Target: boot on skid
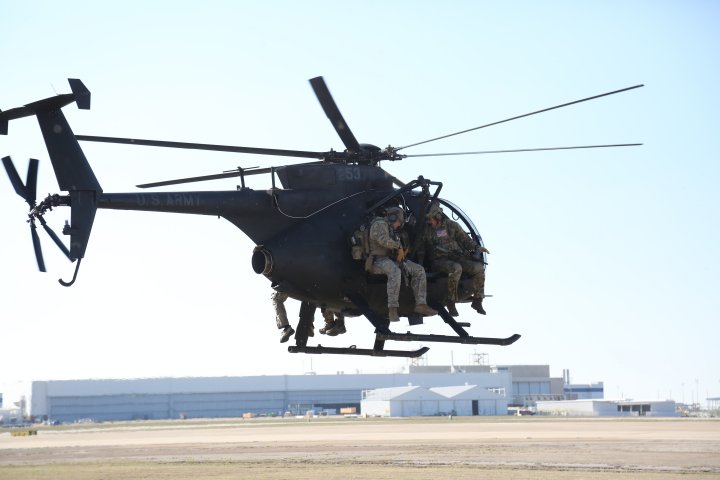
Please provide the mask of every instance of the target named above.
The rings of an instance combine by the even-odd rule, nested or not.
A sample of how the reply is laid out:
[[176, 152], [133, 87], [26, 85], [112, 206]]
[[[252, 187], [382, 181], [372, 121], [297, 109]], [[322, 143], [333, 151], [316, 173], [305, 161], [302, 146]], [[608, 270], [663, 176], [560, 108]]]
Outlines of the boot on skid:
[[439, 313], [435, 310], [431, 308], [426, 304], [417, 304], [413, 312], [418, 313], [424, 316], [433, 316], [438, 314]]
[[390, 322], [397, 322], [399, 321], [398, 308], [396, 307], [389, 307], [388, 310], [388, 317]]
[[284, 343], [288, 341], [291, 336], [295, 333], [295, 331], [291, 326], [287, 325], [283, 329], [281, 333], [280, 342], [280, 343]]
[[454, 317], [458, 317], [459, 316], [459, 312], [457, 310], [456, 305], [454, 301], [448, 301], [446, 305], [448, 311], [450, 315]]
[[476, 310], [479, 314], [486, 315], [486, 311], [484, 309], [482, 305], [482, 298], [475, 298], [471, 304], [471, 307]]
[[325, 333], [329, 336], [335, 336], [346, 333], [346, 327], [345, 329], [344, 319], [338, 318], [334, 323], [331, 328], [326, 330]]

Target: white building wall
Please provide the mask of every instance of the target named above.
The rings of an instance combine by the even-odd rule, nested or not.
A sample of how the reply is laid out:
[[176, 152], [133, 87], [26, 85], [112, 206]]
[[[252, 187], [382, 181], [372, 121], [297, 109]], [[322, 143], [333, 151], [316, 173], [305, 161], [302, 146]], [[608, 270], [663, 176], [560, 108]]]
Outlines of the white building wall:
[[400, 405], [400, 409], [401, 415], [399, 416], [406, 417], [418, 416], [422, 415], [421, 401], [417, 400], [391, 400], [391, 403], [396, 403]]
[[[650, 416], [662, 417], [675, 416], [675, 401], [622, 401], [600, 400], [569, 400], [565, 401], [557, 401], [537, 402], [537, 412], [542, 413], [564, 416]], [[628, 410], [634, 408], [643, 411], [621, 411], [624, 405]]]
[[379, 416], [384, 417], [391, 416], [392, 412], [391, 403], [389, 400], [362, 400], [361, 405], [361, 410], [364, 415], [375, 416]]
[[472, 416], [472, 400], [453, 400], [453, 407], [450, 411], [454, 410], [457, 416]]
[[[491, 416], [498, 415], [497, 401], [493, 399], [487, 400], [478, 400], [478, 415], [485, 416]], [[507, 414], [507, 410], [506, 408], [503, 414]]]
[[[392, 416], [413, 416], [446, 415], [452, 412], [459, 416], [484, 415], [507, 415], [507, 399], [493, 392], [474, 386], [439, 388], [404, 387], [372, 390], [365, 392], [365, 397], [361, 403], [362, 412], [369, 415]], [[385, 401], [389, 402], [389, 408], [381, 404]]]
[[601, 407], [596, 407], [596, 401], [592, 400], [568, 400], [566, 401], [537, 401], [536, 408], [539, 413], [547, 413], [552, 415], [567, 416], [598, 416], [600, 412], [605, 410], [606, 415], [608, 412]]
[[456, 402], [450, 399], [446, 399], [448, 400], [443, 400], [439, 401], [438, 408], [439, 412], [448, 413], [454, 410], [455, 409], [456, 411]]

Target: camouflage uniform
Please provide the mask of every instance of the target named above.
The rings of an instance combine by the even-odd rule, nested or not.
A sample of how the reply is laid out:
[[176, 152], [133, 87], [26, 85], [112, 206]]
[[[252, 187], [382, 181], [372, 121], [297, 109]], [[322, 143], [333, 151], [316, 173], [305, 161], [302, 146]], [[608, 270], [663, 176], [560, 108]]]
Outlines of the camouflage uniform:
[[[274, 291], [271, 295], [271, 300], [275, 311], [277, 328], [283, 330], [281, 333], [281, 338], [280, 342], [282, 343], [286, 342], [295, 331], [290, 325], [287, 316], [287, 314], [284, 303], [288, 299], [289, 295], [284, 292]], [[313, 319], [310, 319], [308, 331], [308, 337], [314, 337], [314, 330]]]
[[288, 293], [274, 291], [271, 295], [271, 299], [276, 315], [276, 324], [278, 329], [283, 329], [289, 326], [287, 315], [284, 303], [288, 298]]
[[389, 257], [391, 252], [401, 247], [401, 242], [391, 237], [388, 222], [383, 217], [376, 217], [371, 223], [369, 235], [370, 254], [372, 262], [368, 269], [371, 273], [381, 273], [388, 277], [387, 285], [388, 307], [396, 309], [399, 305], [399, 296], [402, 272], [409, 278], [416, 304], [421, 305], [426, 304], [426, 276], [423, 267], [408, 260], [404, 260], [400, 264]]
[[466, 253], [472, 253], [478, 250], [479, 246], [469, 237], [457, 223], [449, 219], [442, 217], [436, 227], [426, 225], [424, 236], [424, 246], [422, 256], [425, 249], [430, 250], [430, 257], [432, 261], [432, 270], [448, 273], [448, 301], [457, 303], [457, 289], [463, 271], [472, 278], [473, 293], [474, 299], [484, 299], [485, 267], [482, 262], [474, 261], [466, 256]]

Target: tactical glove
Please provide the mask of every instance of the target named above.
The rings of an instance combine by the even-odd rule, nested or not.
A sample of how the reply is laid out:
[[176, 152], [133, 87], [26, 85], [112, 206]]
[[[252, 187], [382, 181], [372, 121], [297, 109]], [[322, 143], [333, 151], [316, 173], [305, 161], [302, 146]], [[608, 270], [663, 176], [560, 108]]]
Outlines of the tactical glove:
[[476, 261], [482, 261], [483, 257], [482, 256], [483, 253], [490, 253], [489, 250], [484, 247], [480, 246], [479, 246], [473, 254], [472, 259]]

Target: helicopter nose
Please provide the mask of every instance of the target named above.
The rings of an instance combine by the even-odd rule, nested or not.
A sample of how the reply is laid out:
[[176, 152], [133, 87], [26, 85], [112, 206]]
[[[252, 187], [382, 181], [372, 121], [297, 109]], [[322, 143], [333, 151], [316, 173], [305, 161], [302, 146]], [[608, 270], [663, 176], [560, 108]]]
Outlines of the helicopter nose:
[[273, 269], [273, 259], [272, 255], [270, 251], [262, 247], [256, 247], [254, 251], [251, 259], [252, 267], [256, 274], [260, 274], [267, 275], [271, 273]]

